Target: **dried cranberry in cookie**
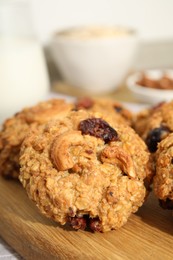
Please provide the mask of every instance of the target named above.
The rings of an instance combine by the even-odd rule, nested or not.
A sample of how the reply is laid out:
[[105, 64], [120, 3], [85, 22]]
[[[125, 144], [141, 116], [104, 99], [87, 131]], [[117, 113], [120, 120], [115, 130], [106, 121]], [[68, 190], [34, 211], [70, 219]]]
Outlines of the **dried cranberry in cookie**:
[[79, 130], [83, 131], [82, 132], [82, 134], [88, 134], [95, 137], [100, 138], [106, 143], [107, 143], [111, 141], [115, 141], [118, 139], [118, 135], [116, 131], [116, 130], [113, 129], [107, 122], [100, 118], [91, 118], [84, 120], [80, 122], [79, 126]]
[[89, 223], [89, 227], [91, 230], [95, 232], [96, 231], [97, 232], [101, 232], [102, 230], [101, 222], [100, 222], [99, 218], [91, 218]]
[[71, 227], [77, 230], [80, 229], [85, 230], [86, 226], [86, 218], [82, 217], [70, 217], [68, 218], [68, 222], [71, 226]]
[[167, 127], [161, 126], [157, 128], [155, 128], [149, 132], [147, 137], [146, 139], [146, 143], [148, 147], [148, 148], [151, 153], [156, 152], [158, 143], [166, 137], [170, 132], [170, 131]]
[[88, 109], [92, 108], [93, 104], [94, 106], [94, 102], [91, 98], [87, 97], [83, 97], [85, 98], [81, 98], [77, 100], [76, 105], [76, 110], [84, 109]]
[[20, 164], [21, 168], [20, 177], [19, 177], [29, 196], [36, 204], [42, 213], [48, 217], [53, 219], [63, 225], [67, 223], [75, 229], [89, 229], [94, 232], [105, 232], [113, 229], [117, 229], [125, 224], [132, 213], [136, 212], [143, 203], [146, 195], [146, 190], [144, 182], [151, 174], [150, 169], [149, 154], [146, 145], [134, 131], [128, 126], [115, 121], [98, 113], [94, 113], [83, 110], [70, 112], [65, 118], [52, 121], [36, 130], [38, 131], [32, 132], [25, 138], [21, 148]]

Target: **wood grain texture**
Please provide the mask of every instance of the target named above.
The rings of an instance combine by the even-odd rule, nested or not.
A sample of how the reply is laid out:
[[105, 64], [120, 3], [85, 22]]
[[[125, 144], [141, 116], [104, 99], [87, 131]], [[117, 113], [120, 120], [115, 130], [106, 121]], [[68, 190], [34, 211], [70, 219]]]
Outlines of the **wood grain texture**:
[[21, 185], [17, 182], [0, 178], [0, 234], [5, 241], [10, 245], [22, 256], [26, 259], [100, 259], [155, 259], [159, 260], [166, 259], [173, 259], [173, 249], [172, 245], [173, 233], [173, 218], [170, 211], [163, 210], [159, 207], [156, 199], [151, 195], [148, 200], [138, 212], [138, 213], [131, 216], [127, 224], [119, 230], [106, 233], [93, 233], [82, 231], [72, 231], [67, 227], [63, 227], [41, 215], [33, 202], [30, 201]]

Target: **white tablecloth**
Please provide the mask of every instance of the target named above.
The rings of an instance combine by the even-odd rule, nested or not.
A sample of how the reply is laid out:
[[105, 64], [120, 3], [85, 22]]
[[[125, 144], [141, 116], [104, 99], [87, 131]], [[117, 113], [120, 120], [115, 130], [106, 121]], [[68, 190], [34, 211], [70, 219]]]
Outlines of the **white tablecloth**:
[[22, 258], [11, 248], [11, 247], [7, 245], [5, 241], [4, 242], [0, 236], [0, 260], [2, 259], [3, 260], [17, 260]]

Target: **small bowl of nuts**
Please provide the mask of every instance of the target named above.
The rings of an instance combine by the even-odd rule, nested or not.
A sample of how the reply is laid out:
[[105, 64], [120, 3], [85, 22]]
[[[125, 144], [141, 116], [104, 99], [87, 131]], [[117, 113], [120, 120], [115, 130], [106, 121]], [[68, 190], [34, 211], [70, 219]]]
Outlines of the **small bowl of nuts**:
[[129, 76], [126, 81], [128, 89], [132, 92], [136, 99], [145, 103], [155, 104], [164, 101], [169, 101], [173, 99], [173, 69], [163, 69], [165, 70], [157, 69], [150, 69], [152, 70], [148, 70], [141, 72], [137, 72]]

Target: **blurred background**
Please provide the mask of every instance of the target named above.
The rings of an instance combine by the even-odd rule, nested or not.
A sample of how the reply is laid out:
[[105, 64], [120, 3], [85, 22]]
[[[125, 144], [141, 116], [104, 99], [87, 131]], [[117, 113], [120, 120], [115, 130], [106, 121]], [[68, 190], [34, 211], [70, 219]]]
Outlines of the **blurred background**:
[[[109, 90], [104, 84], [104, 77], [110, 77], [110, 67], [104, 67], [106, 62], [110, 66], [112, 61], [117, 61], [116, 66], [112, 64], [113, 76], [118, 75], [122, 78], [121, 84], [117, 83], [115, 87], [120, 88], [119, 92], [114, 88], [114, 96], [110, 92], [110, 97], [115, 98], [121, 101], [138, 102], [138, 98], [134, 98], [131, 90], [129, 91], [126, 86], [125, 81], [129, 73], [152, 68], [156, 69], [173, 68], [173, 0], [120, 0], [22, 0], [0, 0], [0, 86], [1, 90], [0, 103], [0, 118], [5, 118], [24, 107], [34, 104], [46, 97], [50, 90], [54, 90], [59, 93], [75, 96], [85, 95], [82, 88], [81, 89], [66, 77], [59, 72], [62, 67], [68, 68], [66, 74], [76, 75], [76, 77], [84, 78], [88, 79], [89, 71], [94, 74], [95, 68], [98, 75], [94, 77], [100, 80], [105, 90]], [[89, 48], [83, 51], [84, 40], [80, 45], [71, 48], [71, 44], [55, 45], [52, 56], [51, 49], [51, 42], [54, 38], [54, 33], [65, 28], [85, 25], [118, 25], [133, 28], [138, 32], [138, 47], [133, 63], [129, 63], [128, 68], [128, 73], [122, 74], [118, 72], [122, 66], [122, 72], [127, 64], [123, 59], [128, 56], [127, 51], [129, 46], [129, 54], [132, 49], [129, 44], [125, 45], [119, 43], [124, 42], [127, 40], [117, 40], [119, 45], [109, 45], [102, 49], [103, 44], [98, 44], [94, 51]], [[90, 89], [87, 94], [94, 89], [97, 84], [90, 84]], [[93, 56], [97, 56], [93, 63], [92, 60]], [[60, 63], [60, 56], [63, 56], [61, 64]], [[17, 97], [16, 93], [21, 93]], [[148, 101], [148, 96], [144, 101]], [[74, 52], [70, 52], [73, 48]], [[98, 67], [102, 67], [99, 71]], [[113, 83], [110, 87], [114, 87]]]
[[135, 65], [137, 68], [154, 67], [173, 66], [173, 17], [172, 13], [173, 7], [173, 0], [130, 0], [82, 0], [31, 0], [33, 16], [35, 28], [39, 38], [44, 45], [47, 45], [52, 34], [59, 29], [71, 26], [91, 24], [111, 24], [128, 26], [136, 28], [140, 37], [140, 46]]
[[[0, 123], [8, 117], [19, 111], [25, 106], [33, 105], [37, 102], [47, 97], [52, 89], [60, 93], [77, 96], [80, 92], [68, 89], [68, 86], [61, 85], [61, 79], [49, 51], [50, 43], [53, 34], [59, 30], [68, 27], [86, 25], [120, 25], [134, 28], [138, 31], [139, 37], [139, 46], [135, 61], [131, 70], [136, 71], [151, 68], [166, 68], [173, 69], [173, 0], [29, 0], [23, 1], [28, 2], [31, 9], [32, 20], [33, 24], [33, 30], [36, 34], [37, 38], [34, 38], [30, 22], [30, 15], [24, 7], [24, 12], [18, 14], [16, 10], [12, 10], [7, 7], [7, 12], [2, 11], [3, 3], [12, 2], [17, 0], [0, 0], [0, 32]], [[143, 100], [143, 94], [140, 99], [134, 98], [124, 84], [120, 90], [114, 93], [110, 93], [109, 97], [114, 98], [120, 101], [132, 103]], [[151, 96], [149, 93], [148, 96], [144, 95], [146, 104], [151, 98], [153, 102], [156, 95]], [[2, 247], [0, 258], [5, 259], [3, 256], [3, 249]], [[159, 93], [157, 101], [163, 95]], [[173, 90], [171, 95], [167, 96], [173, 98]], [[56, 86], [52, 88], [54, 82], [56, 82]], [[6, 255], [6, 250], [4, 250], [4, 255]], [[10, 259], [15, 259], [14, 256]], [[18, 39], [16, 42], [16, 35]]]

